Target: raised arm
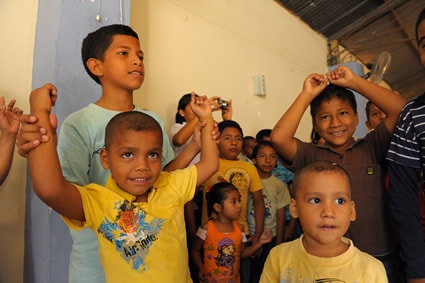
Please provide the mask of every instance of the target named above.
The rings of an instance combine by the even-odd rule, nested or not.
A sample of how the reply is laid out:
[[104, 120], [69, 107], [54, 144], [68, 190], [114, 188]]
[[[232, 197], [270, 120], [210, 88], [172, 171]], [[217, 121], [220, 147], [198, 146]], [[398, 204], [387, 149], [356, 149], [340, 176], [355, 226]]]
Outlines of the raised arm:
[[309, 106], [311, 102], [317, 95], [323, 91], [327, 84], [324, 76], [319, 74], [311, 74], [305, 79], [302, 92], [298, 96], [296, 99], [280, 119], [274, 127], [270, 136], [272, 144], [273, 144], [278, 152], [285, 160], [289, 161], [293, 160], [297, 151], [297, 145], [294, 136], [304, 113]]
[[56, 131], [51, 125], [49, 116], [52, 108], [55, 104], [57, 91], [53, 84], [47, 84], [31, 92], [30, 98], [31, 114], [38, 118], [37, 126], [47, 129], [48, 134], [52, 137], [49, 141], [42, 143], [37, 147], [28, 153], [28, 160], [31, 177], [34, 190], [41, 200], [56, 211], [67, 218], [84, 221], [84, 214], [81, 197], [76, 187], [66, 181], [62, 174], [61, 168], [56, 149]]
[[343, 66], [341, 66], [327, 74], [328, 80], [333, 84], [351, 89], [357, 92], [368, 99], [384, 112], [387, 116], [384, 120], [385, 125], [391, 133], [394, 129], [402, 109], [406, 102], [405, 98], [390, 90], [354, 74], [350, 68]]
[[173, 137], [172, 142], [174, 146], [181, 146], [187, 142], [187, 140], [191, 138], [193, 134], [193, 132], [195, 128], [199, 122], [199, 118], [195, 117], [194, 118], [187, 122]]
[[0, 157], [0, 185], [4, 182], [9, 172], [12, 162], [15, 144], [16, 136], [19, 129], [19, 117], [22, 113], [22, 110], [17, 107], [14, 107], [16, 100], [11, 100], [6, 108], [6, 106], [4, 97], [0, 97]]
[[216, 142], [215, 141], [211, 134], [213, 131], [214, 125], [214, 121], [212, 115], [211, 108], [206, 97], [196, 97], [193, 93], [192, 96], [191, 106], [193, 111], [203, 125], [201, 132], [201, 152], [200, 161], [196, 164], [197, 170], [197, 186], [201, 185], [217, 171], [219, 166], [219, 161]]

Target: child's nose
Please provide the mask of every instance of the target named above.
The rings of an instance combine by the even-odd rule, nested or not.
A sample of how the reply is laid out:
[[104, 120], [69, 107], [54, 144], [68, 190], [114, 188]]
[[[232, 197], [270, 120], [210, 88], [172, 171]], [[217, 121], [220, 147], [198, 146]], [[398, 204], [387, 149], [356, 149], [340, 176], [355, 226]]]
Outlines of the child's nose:
[[340, 123], [341, 122], [338, 116], [334, 117], [332, 117], [330, 122], [331, 126], [338, 126]]
[[135, 56], [132, 61], [133, 66], [134, 65], [141, 66], [143, 64], [143, 60], [140, 59], [139, 56]]
[[323, 203], [322, 217], [331, 218], [335, 218], [335, 211], [333, 205], [330, 203]]
[[149, 171], [150, 169], [150, 168], [147, 161], [143, 159], [144, 160], [140, 160], [137, 165], [135, 170], [137, 171], [135, 172]]

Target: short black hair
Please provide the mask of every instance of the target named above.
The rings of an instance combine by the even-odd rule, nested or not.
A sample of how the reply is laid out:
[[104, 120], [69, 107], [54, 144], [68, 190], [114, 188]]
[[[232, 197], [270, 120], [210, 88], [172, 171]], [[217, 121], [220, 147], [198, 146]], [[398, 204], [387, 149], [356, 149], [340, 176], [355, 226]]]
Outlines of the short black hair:
[[264, 147], [270, 147], [274, 149], [274, 148], [271, 142], [266, 140], [264, 140], [259, 142], [255, 145], [255, 146], [253, 150], [252, 158], [256, 158], [260, 149]]
[[327, 102], [334, 98], [337, 98], [343, 101], [347, 101], [351, 106], [355, 114], [357, 114], [357, 105], [355, 97], [353, 92], [343, 87], [337, 86], [338, 85], [329, 84], [310, 104], [310, 110], [311, 116], [313, 120], [313, 125], [315, 122], [315, 117], [318, 111], [323, 102]]
[[127, 130], [140, 131], [158, 131], [161, 136], [161, 143], [162, 141], [162, 129], [159, 123], [152, 117], [142, 112], [138, 111], [128, 111], [126, 112], [122, 112], [114, 116], [108, 123], [105, 129], [105, 148], [108, 149], [115, 139], [119, 137], [122, 132]]
[[419, 43], [419, 39], [418, 30], [419, 26], [422, 22], [423, 21], [425, 20], [425, 7], [420, 13], [418, 16], [415, 27], [415, 34], [418, 45]]
[[369, 100], [370, 101], [367, 101], [365, 108], [366, 115], [367, 121], [369, 121], [370, 115], [371, 107], [373, 103]]
[[273, 129], [261, 129], [261, 130], [257, 132], [256, 137], [256, 139], [257, 143], [262, 141], [264, 138], [265, 137], [270, 137], [272, 130]]
[[87, 65], [87, 61], [91, 58], [94, 58], [99, 60], [103, 60], [105, 52], [112, 42], [115, 35], [128, 35], [139, 39], [138, 34], [130, 27], [125, 25], [117, 24], [112, 25], [104, 26], [100, 28], [95, 31], [88, 34], [84, 39], [82, 43], [81, 54], [84, 67], [89, 76], [99, 84], [100, 84], [99, 78], [90, 71]]
[[225, 120], [218, 123], [218, 128], [221, 134], [226, 128], [234, 128], [240, 131], [241, 136], [243, 136], [243, 131], [241, 127], [236, 121], [232, 120]]

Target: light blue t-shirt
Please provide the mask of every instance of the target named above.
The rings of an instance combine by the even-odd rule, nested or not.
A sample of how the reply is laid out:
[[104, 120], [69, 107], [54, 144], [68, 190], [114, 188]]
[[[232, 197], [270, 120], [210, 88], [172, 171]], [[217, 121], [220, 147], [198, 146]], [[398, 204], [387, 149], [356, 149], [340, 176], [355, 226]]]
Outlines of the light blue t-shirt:
[[[67, 181], [84, 186], [90, 183], [105, 184], [110, 174], [110, 170], [104, 170], [100, 162], [99, 154], [101, 149], [104, 145], [105, 127], [112, 117], [121, 112], [119, 111], [114, 111], [103, 108], [95, 104], [90, 104], [80, 110], [70, 114], [62, 123], [59, 135], [58, 148], [58, 152], [63, 174]], [[70, 230], [73, 243], [70, 259], [69, 278], [69, 283], [104, 283], [105, 279], [99, 258], [97, 237], [93, 231], [89, 229], [85, 229], [80, 231]], [[133, 109], [147, 114], [157, 120], [161, 127], [163, 132], [163, 151], [162, 168], [174, 158], [174, 154], [164, 127], [163, 121], [154, 113], [149, 111], [138, 109]]]

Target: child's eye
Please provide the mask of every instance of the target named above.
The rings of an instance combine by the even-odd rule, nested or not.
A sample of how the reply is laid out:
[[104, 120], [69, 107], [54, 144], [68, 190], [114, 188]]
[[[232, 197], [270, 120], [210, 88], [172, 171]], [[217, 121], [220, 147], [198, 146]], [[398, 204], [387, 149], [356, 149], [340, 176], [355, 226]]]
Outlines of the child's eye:
[[309, 199], [309, 202], [313, 204], [317, 204], [320, 203], [320, 199], [318, 198], [313, 198]]
[[133, 157], [133, 153], [129, 152], [126, 152], [122, 154], [122, 157], [126, 159], [129, 159]]
[[149, 158], [154, 159], [156, 159], [160, 157], [160, 154], [156, 152], [152, 152], [148, 154]]
[[318, 118], [321, 120], [325, 120], [329, 119], [329, 116], [327, 115], [323, 115]]
[[120, 55], [124, 55], [124, 56], [128, 55], [128, 52], [126, 51], [121, 51], [117, 53]]
[[346, 111], [341, 111], [340, 114], [342, 116], [344, 116], [348, 114], [348, 112]]
[[346, 200], [342, 198], [337, 198], [335, 201], [335, 203], [341, 205], [347, 202], [346, 201]]
[[144, 56], [140, 55], [139, 58], [142, 62], [144, 60]]
[[242, 137], [238, 137], [237, 136], [236, 141], [241, 142], [243, 141], [243, 138]]

